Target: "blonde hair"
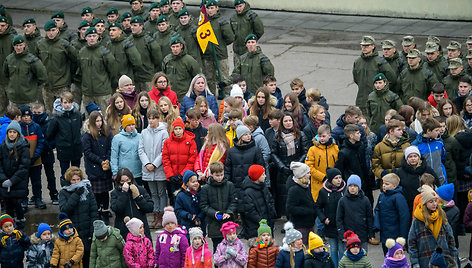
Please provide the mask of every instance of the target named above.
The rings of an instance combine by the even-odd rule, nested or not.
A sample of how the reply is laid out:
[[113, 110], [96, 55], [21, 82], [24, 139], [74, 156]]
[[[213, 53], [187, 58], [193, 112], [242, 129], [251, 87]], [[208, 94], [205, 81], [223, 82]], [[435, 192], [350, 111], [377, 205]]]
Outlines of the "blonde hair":
[[[292, 242], [289, 246], [290, 250], [290, 264], [291, 268], [294, 268], [295, 267], [295, 263], [294, 258], [295, 253], [292, 248], [295, 246], [293, 246], [295, 242], [296, 241]], [[307, 254], [307, 250], [305, 245], [303, 243], [302, 245], [302, 249], [305, 256]]]
[[209, 112], [209, 108], [208, 101], [205, 96], [198, 96], [195, 101], [195, 103], [194, 107], [197, 108], [199, 113], [200, 113], [200, 108], [203, 102], [206, 106], [207, 110], [205, 114], [203, 114], [203, 116], [207, 116]]
[[208, 128], [208, 132], [201, 150], [205, 150], [205, 149], [210, 147], [215, 144], [217, 145], [222, 152], [226, 152], [229, 148], [229, 144], [225, 129], [221, 125], [217, 123], [212, 123]]
[[[425, 206], [423, 207], [422, 214], [424, 218], [424, 222], [425, 226], [430, 226], [432, 223], [431, 218], [432, 212]], [[442, 220], [442, 224], [445, 225], [447, 224], [447, 217], [444, 211], [441, 206], [439, 206], [438, 204], [437, 209], [439, 216]]]
[[457, 133], [463, 130], [466, 130], [467, 128], [464, 122], [460, 116], [454, 114], [447, 118], [446, 121], [447, 129], [450, 136], [454, 137]]
[[325, 110], [326, 109], [322, 106], [317, 104], [316, 105], [312, 105], [309, 110], [308, 113], [308, 115], [309, 119], [313, 120], [314, 119], [313, 117], [320, 112], [321, 109]]
[[79, 176], [82, 181], [84, 178], [84, 173], [80, 168], [75, 166], [70, 166], [65, 173], [64, 177], [67, 182], [70, 182], [73, 176], [75, 175]]
[[312, 98], [312, 100], [316, 102], [320, 101], [322, 95], [319, 89], [311, 88], [306, 91], [306, 97], [308, 97]]
[[[159, 121], [167, 123], [167, 130], [170, 135], [173, 131], [172, 126], [173, 122], [179, 117], [179, 115], [176, 111], [169, 98], [165, 96], [162, 96], [159, 100], [157, 109], [159, 116]], [[166, 117], [159, 107], [162, 102], [166, 102], [169, 107], [168, 113]]]

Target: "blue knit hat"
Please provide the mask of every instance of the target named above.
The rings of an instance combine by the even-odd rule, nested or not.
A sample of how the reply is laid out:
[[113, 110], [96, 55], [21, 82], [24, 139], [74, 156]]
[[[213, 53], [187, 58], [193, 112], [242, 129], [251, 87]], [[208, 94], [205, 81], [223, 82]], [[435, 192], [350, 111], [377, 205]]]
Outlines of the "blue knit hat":
[[90, 101], [85, 108], [89, 116], [93, 111], [99, 111], [102, 109], [92, 101]]
[[437, 188], [436, 192], [439, 196], [442, 199], [448, 202], [449, 202], [453, 199], [454, 193], [454, 185], [453, 183], [449, 183], [441, 186]]
[[354, 174], [350, 176], [347, 182], [347, 186], [351, 185], [352, 184], [357, 185], [360, 189], [362, 185], [360, 177], [357, 175]]
[[37, 238], [40, 238], [41, 234], [45, 231], [50, 230], [48, 231], [52, 232], [52, 230], [50, 226], [46, 223], [40, 223], [38, 227], [37, 233], [35, 234]]
[[183, 181], [184, 185], [186, 185], [191, 177], [193, 176], [197, 176], [198, 175], [194, 172], [190, 170], [186, 170], [183, 175]]
[[447, 268], [448, 266], [448, 264], [445, 259], [443, 252], [441, 248], [437, 248], [435, 252], [434, 251], [430, 259], [430, 264], [436, 266], [440, 268]]

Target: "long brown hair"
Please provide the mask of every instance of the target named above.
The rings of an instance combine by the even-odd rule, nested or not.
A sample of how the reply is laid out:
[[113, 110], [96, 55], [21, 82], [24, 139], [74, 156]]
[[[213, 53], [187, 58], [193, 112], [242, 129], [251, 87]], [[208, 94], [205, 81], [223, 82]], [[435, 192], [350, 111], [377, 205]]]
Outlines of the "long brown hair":
[[[429, 226], [432, 224], [431, 219], [431, 211], [424, 205], [423, 207], [422, 214], [424, 218], [424, 220], [425, 226]], [[443, 226], [444, 225], [446, 225], [448, 221], [447, 222], [447, 218], [446, 214], [439, 204], [438, 204], [437, 208], [439, 215], [439, 217], [441, 217]]]
[[[298, 97], [295, 93], [291, 92], [284, 97], [283, 102], [283, 106], [282, 111], [285, 112], [287, 111], [292, 113], [294, 116], [294, 117], [298, 118], [299, 114], [302, 113], [303, 113]], [[285, 106], [285, 102], [287, 98], [289, 98], [292, 105], [292, 109], [291, 111], [287, 110]]]
[[136, 127], [139, 128], [140, 128], [142, 123], [141, 116], [147, 116], [147, 114], [141, 114], [141, 109], [140, 100], [142, 97], [146, 97], [148, 100], [149, 104], [146, 110], [148, 111], [151, 110], [157, 110], [157, 105], [154, 100], [151, 99], [148, 93], [148, 92], [143, 91], [138, 94], [136, 103], [132, 111], [132, 114], [136, 120]]
[[[106, 111], [106, 117], [108, 125], [115, 131], [121, 126], [121, 122], [122, 116], [127, 114], [131, 114], [131, 110], [121, 93], [114, 93], [110, 99], [110, 103]], [[124, 103], [124, 108], [120, 111], [116, 109], [115, 102], [118, 98], [122, 99]]]
[[[93, 139], [97, 140], [100, 134], [102, 134], [106, 137], [108, 137], [110, 133], [109, 133], [107, 124], [102, 115], [99, 111], [93, 111], [90, 115], [88, 120], [88, 128]], [[99, 117], [102, 118], [102, 126], [100, 130], [98, 129], [96, 125], [96, 121]]]
[[[278, 143], [282, 137], [282, 132], [285, 131], [293, 132], [295, 134], [295, 138], [298, 139], [300, 139], [301, 135], [299, 127], [297, 122], [293, 115], [289, 112], [285, 112], [284, 115], [281, 120], [278, 131], [277, 138]], [[287, 118], [287, 116], [291, 118], [293, 122], [293, 126], [291, 130], [286, 129], [283, 124], [283, 121], [286, 116]]]
[[[273, 109], [271, 105], [271, 96], [269, 92], [266, 88], [260, 87], [256, 92], [254, 96], [255, 99], [253, 104], [250, 109], [250, 114], [252, 115], [259, 116], [260, 111], [262, 110], [262, 118], [267, 120], [269, 112]], [[258, 94], [262, 92], [264, 94], [265, 102], [263, 106], [262, 107], [258, 104], [257, 99]]]
[[201, 150], [203, 150], [210, 147], [214, 144], [215, 144], [219, 147], [221, 151], [227, 151], [229, 148], [229, 144], [224, 127], [217, 123], [212, 123], [208, 128], [208, 132]]
[[440, 101], [437, 106], [437, 109], [439, 113], [439, 115], [445, 117], [444, 113], [443, 108], [446, 104], [450, 104], [452, 108], [452, 115], [456, 115], [458, 114], [457, 111], [455, 104], [449, 99], [445, 98]]

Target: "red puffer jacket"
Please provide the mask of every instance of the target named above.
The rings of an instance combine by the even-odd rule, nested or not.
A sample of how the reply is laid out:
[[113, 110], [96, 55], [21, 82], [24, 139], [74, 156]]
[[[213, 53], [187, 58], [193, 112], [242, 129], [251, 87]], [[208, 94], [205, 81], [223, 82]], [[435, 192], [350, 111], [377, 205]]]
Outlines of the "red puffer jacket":
[[185, 131], [183, 137], [177, 138], [173, 132], [172, 132], [170, 136], [164, 143], [162, 155], [162, 159], [164, 167], [164, 171], [167, 178], [178, 175], [179, 174], [183, 175], [185, 170], [194, 170], [194, 164], [196, 160], [197, 156], [197, 149], [196, 144], [194, 140], [195, 135], [191, 132]]

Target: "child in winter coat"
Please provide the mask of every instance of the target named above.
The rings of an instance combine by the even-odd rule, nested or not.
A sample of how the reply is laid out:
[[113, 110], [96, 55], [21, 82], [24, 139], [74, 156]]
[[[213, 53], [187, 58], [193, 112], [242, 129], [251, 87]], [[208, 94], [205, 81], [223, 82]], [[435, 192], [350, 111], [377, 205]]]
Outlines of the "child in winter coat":
[[355, 233], [351, 231], [346, 231], [344, 234], [344, 238], [346, 241], [346, 250], [342, 258], [339, 263], [338, 267], [341, 268], [372, 268], [372, 267], [367, 256], [367, 252], [361, 247], [361, 241]]
[[197, 147], [197, 152], [201, 152], [200, 151], [205, 141], [205, 139], [208, 133], [208, 129], [204, 127], [203, 126], [201, 122], [201, 116], [199, 111], [195, 108], [192, 108], [186, 112], [187, 121], [186, 122], [185, 127], [186, 126], [185, 130], [190, 132], [194, 134], [195, 135], [194, 139]]
[[48, 268], [51, 258], [54, 247], [54, 243], [56, 239], [52, 233], [52, 231], [49, 225], [45, 223], [40, 223], [38, 227], [37, 232], [30, 236], [31, 245], [26, 253], [26, 261], [27, 267], [36, 268]]
[[175, 208], [175, 212], [177, 217], [177, 221], [184, 227], [188, 230], [192, 227], [200, 227], [204, 230], [206, 230], [204, 215], [202, 211], [199, 206], [200, 196], [200, 189], [197, 174], [190, 170], [186, 170], [183, 175], [183, 181], [182, 188], [177, 195], [176, 199]]
[[89, 262], [91, 268], [117, 268], [121, 267], [123, 268], [127, 267], [125, 260], [123, 256], [123, 251], [125, 242], [120, 233], [120, 230], [114, 227], [109, 226], [105, 225], [105, 222], [101, 220], [95, 220], [93, 223], [94, 230], [91, 248], [90, 259], [90, 264]]
[[277, 257], [275, 267], [278, 268], [300, 268], [304, 267], [304, 256], [307, 251], [302, 239], [302, 233], [294, 228], [293, 224], [291, 222], [287, 222], [284, 224], [285, 236], [283, 239], [283, 245], [280, 249], [279, 253]]
[[214, 255], [214, 262], [215, 266], [222, 268], [237, 267], [243, 267], [247, 264], [248, 260], [248, 255], [246, 251], [243, 243], [239, 240], [237, 236], [236, 229], [240, 225], [230, 221], [223, 224], [220, 230], [222, 233], [224, 238], [222, 242], [218, 244], [217, 249]]
[[[211, 109], [209, 109], [208, 102], [205, 96], [198, 96], [195, 101], [195, 108], [197, 109], [201, 116], [200, 121], [203, 127], [207, 129], [210, 125], [217, 122], [215, 118], [215, 116]], [[189, 119], [188, 117], [187, 115], [187, 119]]]
[[169, 206], [164, 209], [163, 223], [164, 231], [158, 235], [155, 248], [154, 263], [161, 268], [167, 268], [184, 267], [186, 251], [188, 247], [187, 230], [178, 225], [178, 222], [173, 208]]
[[184, 268], [212, 268], [212, 253], [208, 250], [208, 245], [204, 237], [202, 229], [199, 227], [194, 227], [189, 229], [190, 242], [191, 246], [187, 248], [185, 256], [185, 261]]
[[[453, 260], [450, 256], [446, 255], [443, 254], [442, 250], [439, 246], [433, 254], [431, 256], [428, 268], [454, 268], [458, 267], [456, 264], [455, 260]], [[468, 268], [467, 265], [466, 268]]]
[[324, 246], [322, 238], [316, 234], [310, 231], [309, 236], [309, 250], [305, 256], [304, 267], [307, 268], [333, 268], [335, 267], [334, 263], [329, 254], [327, 250]]
[[217, 124], [210, 125], [208, 130], [208, 134], [205, 138], [204, 143], [200, 151], [197, 156], [194, 167], [195, 172], [198, 174], [200, 181], [206, 181], [210, 175], [209, 168], [210, 164], [214, 162], [220, 162], [225, 164], [227, 154], [229, 147], [230, 149], [229, 141], [225, 133], [225, 129], [221, 125]]
[[0, 254], [0, 259], [1, 267], [10, 268], [24, 267], [23, 266], [24, 253], [30, 245], [30, 241], [28, 237], [25, 233], [20, 230], [15, 229], [14, 224], [15, 224], [13, 218], [7, 214], [3, 214], [0, 218], [1, 233]]
[[72, 222], [69, 218], [66, 213], [61, 212], [59, 215], [59, 238], [55, 242], [55, 243], [50, 263], [50, 267], [53, 268], [65, 267], [70, 268], [79, 268], [83, 266], [82, 260], [84, 253], [84, 246]]
[[[468, 200], [469, 202], [466, 208], [464, 215], [463, 222], [467, 230], [472, 230], [472, 190], [469, 190], [468, 195]], [[469, 253], [468, 264], [464, 267], [467, 268], [472, 268], [472, 236], [470, 240]]]
[[391, 238], [387, 239], [385, 244], [388, 249], [388, 252], [385, 257], [384, 263], [381, 268], [410, 268], [410, 266], [404, 253], [404, 252], [403, 248], [406, 243], [405, 239], [403, 237], [399, 237], [395, 240]]
[[267, 224], [267, 220], [263, 219], [259, 222], [259, 228], [257, 229], [258, 237], [257, 239], [250, 239], [249, 243], [251, 247], [249, 251], [248, 262], [247, 268], [267, 268], [274, 267], [276, 262], [277, 255], [279, 254], [279, 248], [274, 245], [274, 240], [272, 236], [272, 231], [271, 227]]
[[153, 259], [153, 249], [151, 241], [145, 236], [144, 231], [144, 224], [140, 219], [136, 218], [131, 219], [127, 216], [124, 220], [127, 227], [129, 231], [123, 251], [123, 253], [127, 266], [131, 267], [150, 268], [155, 266]]

